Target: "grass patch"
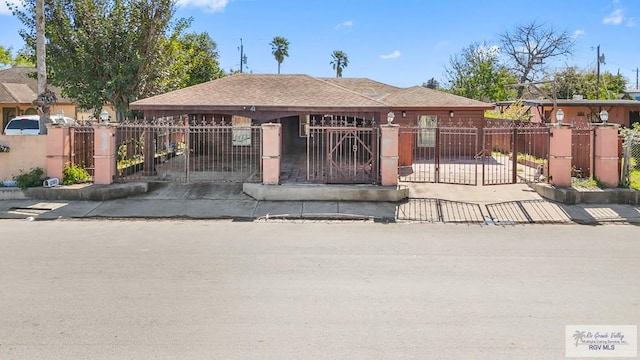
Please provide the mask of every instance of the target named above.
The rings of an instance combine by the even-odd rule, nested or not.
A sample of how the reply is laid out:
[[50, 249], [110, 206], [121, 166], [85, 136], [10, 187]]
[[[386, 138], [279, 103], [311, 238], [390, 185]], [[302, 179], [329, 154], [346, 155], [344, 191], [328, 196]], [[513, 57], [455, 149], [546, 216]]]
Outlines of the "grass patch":
[[571, 183], [572, 187], [578, 187], [590, 189], [602, 189], [606, 187], [605, 185], [601, 183], [598, 179], [594, 178], [589, 178], [585, 179], [579, 178], [572, 178]]
[[640, 190], [640, 170], [632, 170], [629, 175], [629, 187], [636, 190]]
[[544, 159], [538, 158], [530, 154], [525, 154], [519, 153], [517, 156], [517, 160], [518, 162], [527, 161], [532, 162], [537, 164], [541, 164], [546, 162], [546, 160]]

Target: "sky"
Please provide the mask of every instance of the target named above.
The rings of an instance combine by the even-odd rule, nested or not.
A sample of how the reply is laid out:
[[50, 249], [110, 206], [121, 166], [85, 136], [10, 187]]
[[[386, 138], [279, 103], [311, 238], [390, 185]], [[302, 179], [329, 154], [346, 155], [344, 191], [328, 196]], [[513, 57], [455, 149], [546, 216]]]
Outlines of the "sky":
[[[335, 71], [330, 64], [332, 51], [341, 50], [347, 54], [349, 63], [343, 72], [343, 77], [363, 77], [401, 87], [419, 85], [433, 77], [446, 86], [445, 68], [449, 65], [450, 58], [473, 43], [498, 44], [498, 35], [535, 21], [555, 30], [569, 32], [576, 39], [573, 57], [550, 60], [545, 64], [549, 69], [558, 71], [572, 65], [584, 70], [596, 68], [597, 46], [606, 59], [600, 72], [620, 73], [628, 79], [628, 88], [636, 88], [636, 70], [640, 65], [640, 0], [482, 0], [297, 0], [178, 0], [177, 17], [193, 18], [190, 32], [207, 32], [218, 45], [220, 66], [225, 70], [239, 70], [241, 40], [247, 60], [242, 71], [256, 73], [277, 73], [277, 63], [271, 52], [270, 42], [277, 35], [289, 40], [289, 55], [281, 65], [281, 74], [306, 74], [318, 77], [334, 77]], [[18, 32], [22, 26], [7, 9], [4, 0], [0, 0], [0, 45], [18, 50], [24, 46]]]

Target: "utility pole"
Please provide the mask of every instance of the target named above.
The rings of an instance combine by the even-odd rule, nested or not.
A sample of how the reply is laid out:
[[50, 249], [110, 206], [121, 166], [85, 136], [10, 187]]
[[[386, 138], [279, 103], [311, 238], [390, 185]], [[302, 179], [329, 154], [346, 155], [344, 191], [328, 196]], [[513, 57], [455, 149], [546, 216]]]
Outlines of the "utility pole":
[[604, 54], [600, 55], [600, 45], [598, 45], [597, 48], [597, 95], [596, 99], [599, 99], [600, 95], [600, 63], [604, 64], [605, 62], [605, 58]]
[[639, 84], [639, 70], [640, 69], [636, 68], [636, 90], [639, 89], [640, 89]]
[[243, 64], [245, 64], [246, 66], [247, 61], [247, 57], [248, 56], [244, 55], [243, 48], [242, 37], [240, 40], [241, 44], [240, 49], [240, 73], [243, 73]]

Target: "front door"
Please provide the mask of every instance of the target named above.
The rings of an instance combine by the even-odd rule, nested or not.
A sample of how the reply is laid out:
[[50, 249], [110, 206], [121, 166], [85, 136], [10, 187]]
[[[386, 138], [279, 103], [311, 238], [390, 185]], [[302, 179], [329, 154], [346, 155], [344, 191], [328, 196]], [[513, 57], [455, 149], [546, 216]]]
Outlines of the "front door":
[[16, 108], [9, 108], [3, 107], [2, 110], [2, 129], [3, 131], [6, 126], [6, 125], [9, 121], [10, 120], [16, 116]]

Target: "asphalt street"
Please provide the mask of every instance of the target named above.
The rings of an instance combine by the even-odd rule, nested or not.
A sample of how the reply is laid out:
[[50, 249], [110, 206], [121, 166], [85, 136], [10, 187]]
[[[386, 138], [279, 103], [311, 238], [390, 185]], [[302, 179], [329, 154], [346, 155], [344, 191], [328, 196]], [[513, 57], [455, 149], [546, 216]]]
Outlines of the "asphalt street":
[[508, 227], [443, 224], [385, 224], [369, 222], [277, 221], [254, 222], [169, 220], [71, 220], [47, 221], [1, 220], [0, 249], [0, 359], [450, 359], [550, 359], [565, 358], [565, 324], [640, 324], [640, 283], [637, 278], [640, 261], [639, 229], [631, 225], [585, 226], [573, 225], [537, 225]]

